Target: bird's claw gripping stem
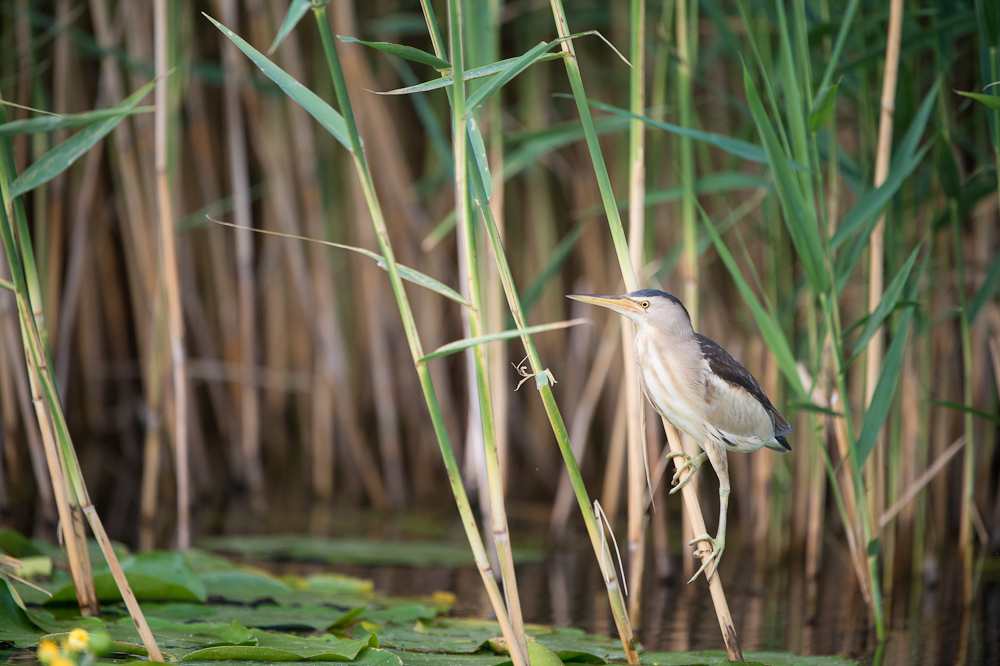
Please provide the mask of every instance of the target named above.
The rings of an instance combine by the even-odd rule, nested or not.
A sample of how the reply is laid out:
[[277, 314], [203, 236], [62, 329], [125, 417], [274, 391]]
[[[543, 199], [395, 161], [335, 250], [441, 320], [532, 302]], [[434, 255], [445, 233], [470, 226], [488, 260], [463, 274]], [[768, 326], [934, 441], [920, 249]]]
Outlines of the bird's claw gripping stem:
[[[722, 554], [725, 548], [725, 536], [721, 534], [714, 538], [705, 533], [687, 542], [691, 546], [697, 546], [694, 555], [697, 558], [702, 558], [706, 552], [709, 552], [709, 556], [703, 560], [701, 566], [687, 583], [689, 584], [695, 580], [700, 573], [705, 573], [706, 582], [710, 583], [717, 570]], [[711, 551], [706, 551], [697, 545], [701, 542], [708, 542], [711, 546]]]
[[672, 483], [673, 487], [670, 491], [670, 494], [674, 494], [688, 484], [698, 470], [707, 458], [707, 454], [704, 452], [694, 458], [682, 451], [672, 451], [666, 454], [667, 460], [674, 457], [681, 458], [685, 461], [678, 465], [672, 478]]

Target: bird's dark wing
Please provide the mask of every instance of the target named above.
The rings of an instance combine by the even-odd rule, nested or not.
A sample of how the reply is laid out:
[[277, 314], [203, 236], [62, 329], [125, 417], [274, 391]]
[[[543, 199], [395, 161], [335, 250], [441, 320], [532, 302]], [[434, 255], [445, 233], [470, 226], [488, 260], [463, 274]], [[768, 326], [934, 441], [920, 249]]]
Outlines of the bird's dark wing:
[[792, 433], [793, 429], [785, 418], [778, 412], [751, 373], [722, 347], [706, 336], [699, 334], [694, 335], [700, 346], [701, 351], [711, 370], [716, 376], [734, 386], [744, 389], [762, 405], [771, 418], [775, 431], [776, 437]]

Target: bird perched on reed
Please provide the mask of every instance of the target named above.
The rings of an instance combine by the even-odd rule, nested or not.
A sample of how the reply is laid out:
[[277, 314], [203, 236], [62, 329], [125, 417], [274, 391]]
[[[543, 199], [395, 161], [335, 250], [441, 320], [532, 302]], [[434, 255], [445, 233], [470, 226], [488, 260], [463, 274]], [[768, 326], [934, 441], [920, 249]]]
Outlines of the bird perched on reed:
[[[673, 478], [672, 494], [684, 487], [707, 458], [717, 473], [720, 485], [720, 516], [716, 538], [703, 533], [690, 541], [689, 546], [708, 541], [712, 546], [711, 553], [691, 580], [704, 571], [709, 582], [717, 569], [726, 542], [726, 523], [730, 486], [726, 451], [751, 452], [766, 447], [785, 454], [792, 449], [784, 437], [794, 430], [772, 404], [754, 377], [736, 360], [714, 341], [694, 331], [689, 314], [679, 299], [664, 291], [645, 289], [622, 295], [568, 295], [570, 299], [607, 308], [627, 317], [637, 326], [634, 340], [635, 358], [643, 391], [657, 412], [677, 429], [688, 434], [704, 451], [694, 458], [678, 450], [666, 455], [683, 459]], [[702, 551], [696, 550], [695, 557], [702, 556]]]

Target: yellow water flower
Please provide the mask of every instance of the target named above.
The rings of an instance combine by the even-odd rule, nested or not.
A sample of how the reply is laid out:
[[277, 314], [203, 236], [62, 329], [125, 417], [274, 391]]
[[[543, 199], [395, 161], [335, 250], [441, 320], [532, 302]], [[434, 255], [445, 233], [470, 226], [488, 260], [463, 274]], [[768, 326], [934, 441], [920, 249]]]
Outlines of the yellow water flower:
[[90, 636], [87, 631], [81, 628], [74, 628], [69, 634], [66, 641], [66, 646], [71, 652], [80, 653], [86, 650], [90, 642]]
[[65, 657], [61, 655], [55, 657], [51, 662], [49, 662], [48, 666], [76, 666], [75, 662]]
[[40, 662], [47, 664], [51, 663], [55, 658], [59, 657], [60, 653], [59, 647], [53, 642], [49, 640], [44, 640], [39, 643], [37, 650], [37, 657]]

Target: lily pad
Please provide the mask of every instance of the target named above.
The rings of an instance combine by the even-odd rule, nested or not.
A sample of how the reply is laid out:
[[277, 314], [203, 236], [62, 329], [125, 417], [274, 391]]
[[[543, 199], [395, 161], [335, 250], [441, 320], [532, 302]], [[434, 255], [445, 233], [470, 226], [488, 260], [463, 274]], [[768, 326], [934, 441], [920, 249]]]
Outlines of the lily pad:
[[408, 651], [392, 651], [405, 661], [405, 666], [497, 666], [510, 660], [504, 656], [491, 653], [458, 654], [423, 653]]
[[483, 648], [490, 639], [500, 636], [501, 632], [497, 623], [470, 619], [444, 619], [431, 622], [419, 622], [409, 626], [389, 625], [382, 628], [378, 633], [382, 646], [404, 650], [422, 652], [472, 654]]
[[[369, 540], [365, 539], [324, 539], [299, 535], [277, 536], [212, 537], [201, 540], [198, 544], [203, 548], [219, 551], [236, 553], [244, 556], [286, 560], [313, 561], [344, 564], [412, 566], [457, 566], [474, 564], [468, 545], [446, 542]], [[544, 558], [544, 552], [540, 549], [515, 548], [515, 560], [521, 563], [528, 561], [538, 561]]]
[[284, 596], [292, 590], [287, 585], [273, 576], [234, 569], [229, 571], [219, 571], [201, 574], [200, 578], [204, 586], [207, 596], [221, 598], [231, 602], [237, 602], [248, 603], [260, 600]]
[[[205, 586], [185, 559], [180, 554], [156, 551], [127, 556], [121, 564], [133, 592], [139, 600], [205, 601], [207, 597]], [[94, 581], [98, 597], [102, 602], [121, 600], [121, 595], [110, 571], [105, 567], [103, 571], [95, 571]], [[54, 591], [47, 604], [76, 603], [75, 587], [70, 583]]]
[[[840, 656], [802, 656], [784, 652], [744, 652], [745, 664], [765, 664], [769, 666], [857, 666], [857, 662]], [[680, 653], [658, 652], [641, 654], [641, 663], [650, 666], [696, 666], [700, 665], [711, 666], [730, 663], [726, 652], [717, 650]]]
[[6, 641], [10, 641], [19, 646], [33, 645], [37, 640], [38, 634], [43, 633], [38, 626], [18, 604], [4, 576], [0, 581], [0, 633]]

